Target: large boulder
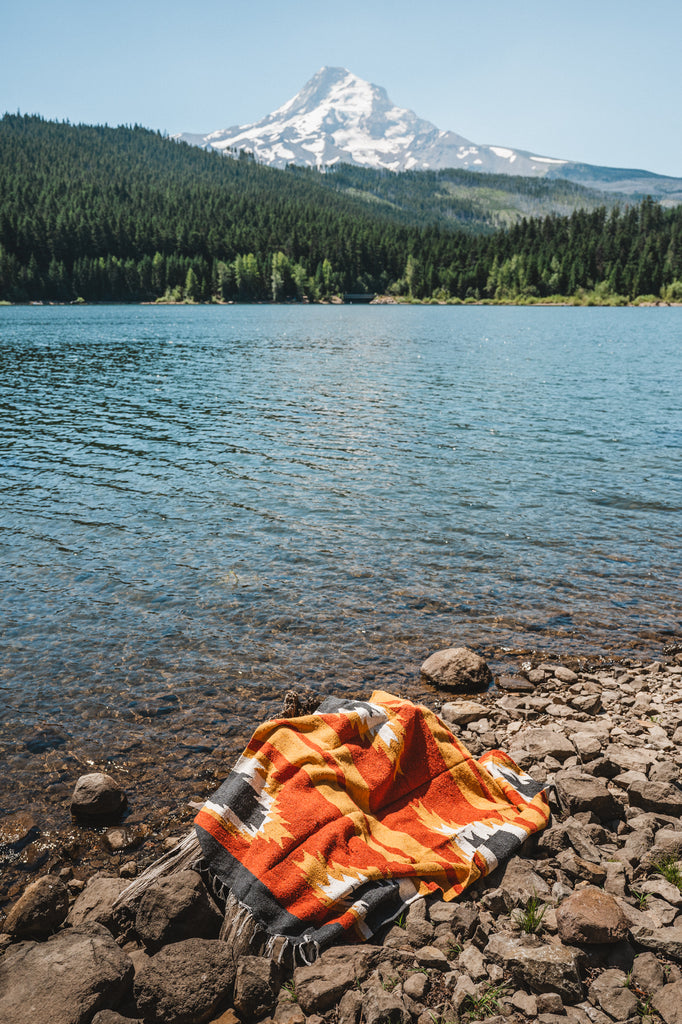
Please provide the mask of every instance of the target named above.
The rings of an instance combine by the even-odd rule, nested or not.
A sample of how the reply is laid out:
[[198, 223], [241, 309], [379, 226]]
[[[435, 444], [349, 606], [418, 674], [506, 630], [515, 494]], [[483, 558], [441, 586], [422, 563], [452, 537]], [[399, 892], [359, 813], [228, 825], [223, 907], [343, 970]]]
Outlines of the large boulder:
[[4, 924], [3, 931], [17, 939], [43, 939], [57, 930], [65, 919], [69, 908], [69, 896], [67, 888], [59, 877], [46, 875], [28, 885], [16, 904], [10, 910]]
[[213, 1018], [220, 1007], [231, 995], [235, 977], [235, 966], [230, 946], [219, 940], [191, 938], [167, 946], [151, 958], [137, 973], [134, 980], [134, 991], [138, 1008], [145, 1020], [161, 1024], [200, 1024]]
[[75, 816], [88, 819], [99, 818], [109, 818], [119, 813], [126, 806], [127, 800], [125, 792], [112, 777], [104, 773], [89, 773], [79, 778], [73, 793], [71, 801], [71, 811]]
[[26, 942], [11, 946], [0, 960], [0, 1020], [18, 1024], [35, 1024], [39, 1021], [48, 1021], [52, 1024], [88, 1024], [97, 1010], [107, 1008], [114, 1009], [129, 996], [133, 975], [133, 964], [105, 929], [94, 925], [92, 930], [64, 929], [43, 943]]
[[168, 943], [191, 938], [218, 939], [222, 922], [222, 917], [209, 895], [199, 874], [187, 869], [157, 882], [144, 893], [138, 905], [135, 920], [135, 930], [148, 949], [155, 951]]
[[431, 655], [421, 666], [421, 675], [426, 681], [439, 688], [477, 692], [485, 690], [493, 683], [493, 677], [491, 671], [484, 659], [467, 648], [460, 647], [441, 650]]

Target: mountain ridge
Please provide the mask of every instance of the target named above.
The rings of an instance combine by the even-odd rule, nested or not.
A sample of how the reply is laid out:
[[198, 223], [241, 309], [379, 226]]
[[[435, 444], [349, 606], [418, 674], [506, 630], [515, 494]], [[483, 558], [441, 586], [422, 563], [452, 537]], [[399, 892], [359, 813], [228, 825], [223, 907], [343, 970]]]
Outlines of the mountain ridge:
[[671, 202], [682, 202], [682, 180], [640, 169], [605, 167], [536, 154], [504, 146], [477, 144], [455, 132], [441, 129], [412, 111], [393, 104], [385, 90], [340, 67], [323, 67], [288, 101], [258, 121], [245, 125], [237, 125], [203, 134], [183, 132], [172, 136], [193, 145], [230, 154], [247, 149], [259, 162], [282, 168], [290, 164], [324, 169], [342, 163], [388, 171], [462, 169], [483, 173], [504, 174], [525, 177], [563, 178], [590, 188], [634, 196], [653, 195]]

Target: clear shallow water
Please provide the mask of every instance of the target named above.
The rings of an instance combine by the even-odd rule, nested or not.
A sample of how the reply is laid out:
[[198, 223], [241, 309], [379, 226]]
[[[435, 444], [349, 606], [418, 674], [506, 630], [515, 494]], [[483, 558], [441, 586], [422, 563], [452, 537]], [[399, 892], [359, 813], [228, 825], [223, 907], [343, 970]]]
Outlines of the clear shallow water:
[[660, 653], [661, 639], [680, 631], [682, 491], [681, 450], [682, 311], [675, 309], [560, 309], [405, 307], [113, 307], [0, 309], [0, 477], [2, 481], [0, 635], [0, 750], [9, 765], [0, 810], [14, 809], [17, 779], [33, 779], [39, 763], [57, 802], [75, 763], [122, 761], [132, 753], [192, 768], [214, 750], [240, 746], [256, 720], [276, 711], [287, 687], [305, 684], [328, 691], [417, 686], [418, 665], [433, 649], [469, 644], [501, 666], [508, 648], [590, 656]]

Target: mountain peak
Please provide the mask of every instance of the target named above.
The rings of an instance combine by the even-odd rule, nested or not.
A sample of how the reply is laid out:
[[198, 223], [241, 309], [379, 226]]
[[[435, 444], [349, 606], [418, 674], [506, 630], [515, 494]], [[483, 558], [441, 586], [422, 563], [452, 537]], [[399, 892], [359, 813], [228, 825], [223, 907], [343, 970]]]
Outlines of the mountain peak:
[[[313, 75], [295, 96], [260, 121], [203, 135], [184, 133], [176, 137], [191, 144], [226, 152], [249, 150], [259, 162], [281, 167], [291, 163], [323, 169], [339, 162], [395, 171], [461, 168], [473, 171], [539, 177], [564, 177], [588, 186], [636, 194], [653, 192], [653, 185], [644, 172], [593, 167], [500, 146], [477, 145], [452, 131], [441, 130], [412, 111], [395, 106], [384, 89], [364, 80], [344, 67], [324, 66]], [[656, 190], [661, 194], [678, 194], [679, 179], [671, 179]]]

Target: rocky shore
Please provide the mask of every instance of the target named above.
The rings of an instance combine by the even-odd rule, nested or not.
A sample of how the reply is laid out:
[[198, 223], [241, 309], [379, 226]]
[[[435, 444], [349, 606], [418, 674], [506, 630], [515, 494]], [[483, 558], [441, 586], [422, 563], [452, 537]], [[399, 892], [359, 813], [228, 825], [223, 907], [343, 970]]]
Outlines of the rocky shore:
[[[682, 1023], [682, 656], [678, 652], [662, 662], [613, 666], [590, 673], [555, 664], [522, 665], [517, 675], [499, 677], [496, 687], [485, 694], [432, 701], [442, 717], [473, 754], [500, 747], [547, 787], [553, 814], [548, 828], [527, 842], [518, 855], [449, 904], [435, 898], [416, 902], [394, 925], [366, 944], [329, 949], [313, 965], [287, 970], [235, 943], [219, 941], [220, 915], [198, 874], [187, 870], [153, 886], [131, 907], [115, 907], [120, 892], [151, 858], [142, 831], [133, 842], [124, 825], [107, 830], [111, 863], [87, 879], [75, 877], [71, 866], [47, 866], [9, 908], [0, 938], [0, 1021], [10, 1024], [133, 1024], [233, 1024], [259, 1021], [263, 1024], [427, 1024], [486, 1020], [491, 1024], [605, 1024], [663, 1019], [667, 1024]], [[108, 815], [120, 810], [124, 796], [117, 787], [89, 780], [74, 795], [76, 812], [101, 799]], [[30, 835], [14, 840], [19, 851], [30, 847]]]

